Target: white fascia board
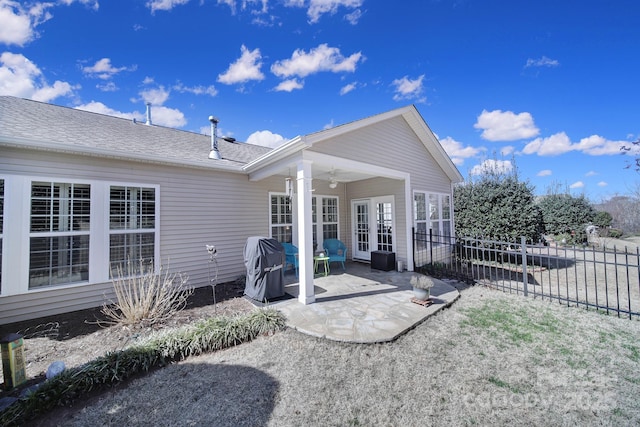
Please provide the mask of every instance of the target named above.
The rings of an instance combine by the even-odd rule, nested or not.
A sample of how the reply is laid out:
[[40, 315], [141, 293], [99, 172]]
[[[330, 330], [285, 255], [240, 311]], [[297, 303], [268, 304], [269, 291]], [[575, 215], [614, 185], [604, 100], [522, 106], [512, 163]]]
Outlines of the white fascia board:
[[303, 159], [302, 152], [299, 151], [287, 157], [270, 162], [265, 166], [259, 168], [252, 172], [248, 172], [249, 177], [249, 181], [258, 181], [280, 173], [284, 169], [288, 168], [293, 171], [295, 176], [296, 164]]
[[[37, 141], [21, 138], [12, 137], [8, 138], [0, 136], [0, 146], [4, 146], [14, 148], [60, 153], [64, 154], [81, 155], [116, 160], [132, 161], [145, 163], [167, 165], [179, 167], [185, 167], [209, 170], [220, 170], [228, 172], [243, 173], [242, 169], [238, 166], [221, 163], [208, 165], [197, 162], [187, 161], [167, 160], [166, 158], [158, 156], [151, 156], [134, 153], [128, 153], [124, 154], [119, 151], [106, 150], [98, 148], [81, 146], [73, 146], [52, 142]], [[216, 160], [209, 160], [213, 162]]]
[[242, 169], [250, 175], [262, 168], [279, 161], [285, 159], [309, 146], [309, 145], [305, 137], [298, 136], [244, 165]]
[[311, 151], [306, 151], [302, 153], [305, 160], [310, 160], [318, 164], [327, 164], [339, 169], [347, 170], [366, 174], [377, 177], [406, 180], [410, 177], [409, 173], [388, 168], [381, 166], [365, 163], [349, 159], [342, 158]]

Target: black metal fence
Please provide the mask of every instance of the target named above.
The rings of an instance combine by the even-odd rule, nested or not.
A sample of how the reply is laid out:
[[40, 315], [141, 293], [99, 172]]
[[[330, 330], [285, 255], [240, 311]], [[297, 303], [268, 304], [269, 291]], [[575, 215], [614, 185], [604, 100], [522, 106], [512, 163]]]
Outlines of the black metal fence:
[[442, 236], [414, 231], [414, 268], [433, 276], [453, 278], [471, 284], [484, 284], [508, 292], [558, 301], [563, 304], [598, 310], [632, 318], [640, 318], [640, 248], [616, 247], [605, 239], [600, 239], [588, 246], [567, 246], [553, 242], [545, 244], [533, 244], [522, 238], [518, 241], [505, 241], [496, 239]]

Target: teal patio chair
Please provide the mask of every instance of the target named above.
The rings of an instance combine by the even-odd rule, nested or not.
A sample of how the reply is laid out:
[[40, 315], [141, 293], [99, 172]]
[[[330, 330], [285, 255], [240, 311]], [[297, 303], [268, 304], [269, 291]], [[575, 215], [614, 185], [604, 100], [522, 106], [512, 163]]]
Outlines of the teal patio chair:
[[285, 253], [286, 257], [285, 262], [285, 269], [289, 264], [295, 269], [296, 277], [298, 277], [298, 248], [294, 245], [290, 243], [281, 243], [285, 249]]
[[341, 262], [344, 271], [346, 271], [345, 264], [347, 253], [347, 249], [344, 243], [337, 239], [327, 239], [323, 241], [323, 247], [326, 253], [329, 258], [329, 265], [333, 262]]

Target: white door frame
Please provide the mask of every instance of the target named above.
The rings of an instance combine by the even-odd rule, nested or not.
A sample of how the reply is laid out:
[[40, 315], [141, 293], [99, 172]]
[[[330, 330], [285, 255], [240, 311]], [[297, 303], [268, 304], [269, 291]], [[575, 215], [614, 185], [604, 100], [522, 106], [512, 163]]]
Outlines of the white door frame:
[[[351, 199], [351, 206], [352, 228], [353, 235], [352, 244], [352, 258], [361, 260], [370, 261], [372, 251], [378, 250], [378, 235], [377, 231], [379, 225], [376, 208], [378, 203], [391, 203], [392, 215], [392, 249], [397, 252], [395, 197], [392, 195], [385, 196], [381, 196], [359, 199]], [[359, 250], [358, 216], [356, 206], [363, 204], [367, 204], [368, 208], [368, 219], [367, 250]]]

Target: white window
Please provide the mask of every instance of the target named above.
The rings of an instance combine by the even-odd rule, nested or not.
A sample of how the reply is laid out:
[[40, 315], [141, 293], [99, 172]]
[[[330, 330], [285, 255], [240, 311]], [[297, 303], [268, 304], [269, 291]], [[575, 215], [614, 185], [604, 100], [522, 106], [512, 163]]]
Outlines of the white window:
[[424, 249], [425, 242], [428, 240], [430, 229], [433, 236], [433, 242], [448, 242], [451, 236], [452, 229], [451, 212], [451, 197], [449, 194], [421, 192], [417, 191], [414, 194], [414, 222], [416, 233], [418, 236], [418, 249]]
[[271, 212], [270, 219], [270, 223], [271, 237], [283, 243], [292, 243], [292, 236], [293, 218], [290, 198], [285, 195], [272, 194], [270, 197]]
[[111, 277], [129, 274], [139, 273], [140, 263], [147, 265], [152, 265], [154, 261], [155, 245], [156, 192], [154, 188], [146, 187], [120, 186], [110, 186], [110, 193], [109, 219], [110, 227], [109, 251], [110, 255], [109, 264]]
[[91, 196], [91, 185], [85, 184], [50, 182], [31, 182], [31, 199], [29, 253], [29, 289], [84, 281], [88, 280]]
[[339, 226], [338, 213], [338, 199], [335, 197], [322, 197], [322, 234], [323, 240], [334, 238], [334, 239], [338, 239], [338, 230]]
[[376, 202], [377, 245], [377, 249], [381, 251], [386, 251], [393, 252], [393, 204], [390, 202]]
[[[331, 238], [339, 238], [339, 217], [338, 198], [327, 196], [314, 196], [312, 199], [312, 228], [314, 249], [321, 248], [324, 240]], [[271, 237], [281, 242], [293, 243], [294, 215], [291, 201], [285, 194], [270, 194], [270, 225]], [[321, 211], [317, 212], [319, 206]]]

